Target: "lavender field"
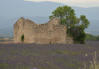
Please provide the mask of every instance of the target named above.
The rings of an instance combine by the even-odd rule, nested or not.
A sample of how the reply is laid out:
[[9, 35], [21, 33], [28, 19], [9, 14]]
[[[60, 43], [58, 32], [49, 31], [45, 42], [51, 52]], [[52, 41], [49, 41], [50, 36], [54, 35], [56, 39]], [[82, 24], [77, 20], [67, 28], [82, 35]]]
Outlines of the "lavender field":
[[99, 69], [99, 41], [88, 41], [87, 43], [83, 45], [81, 44], [76, 44], [68, 45], [70, 44], [65, 45], [61, 44], [45, 45], [29, 44], [0, 44], [0, 69]]

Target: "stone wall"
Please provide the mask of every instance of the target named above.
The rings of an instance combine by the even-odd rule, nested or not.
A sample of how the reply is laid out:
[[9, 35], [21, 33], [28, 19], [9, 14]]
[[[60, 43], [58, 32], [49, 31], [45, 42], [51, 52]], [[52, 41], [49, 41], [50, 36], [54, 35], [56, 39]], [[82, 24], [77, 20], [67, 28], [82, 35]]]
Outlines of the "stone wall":
[[[24, 42], [26, 43], [30, 43], [45, 44], [59, 44], [57, 43], [62, 44], [68, 43], [66, 40], [67, 37], [66, 32], [67, 31], [65, 26], [63, 25], [58, 24], [60, 23], [60, 20], [56, 18], [53, 19], [48, 22], [49, 23], [43, 24], [37, 24], [34, 22], [28, 19], [20, 18], [14, 25], [14, 38], [15, 42], [22, 42], [21, 39], [22, 35], [24, 35]], [[72, 40], [71, 38], [70, 40]]]

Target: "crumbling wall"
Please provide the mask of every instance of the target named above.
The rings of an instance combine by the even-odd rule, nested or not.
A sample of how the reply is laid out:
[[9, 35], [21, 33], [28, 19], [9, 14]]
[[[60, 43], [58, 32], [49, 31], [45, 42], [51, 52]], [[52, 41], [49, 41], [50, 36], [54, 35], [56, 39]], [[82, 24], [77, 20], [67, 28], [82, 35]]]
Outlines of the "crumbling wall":
[[14, 38], [15, 42], [23, 42], [21, 40], [21, 36], [24, 35], [24, 42], [26, 43], [30, 43], [45, 44], [54, 44], [58, 43], [61, 44], [65, 44], [66, 43], [66, 39], [67, 37], [66, 33], [67, 29], [66, 31], [66, 26], [58, 24], [60, 23], [60, 20], [56, 18], [53, 19], [48, 22], [49, 23], [43, 24], [37, 24], [30, 20], [22, 18], [20, 18], [16, 23], [14, 26]]

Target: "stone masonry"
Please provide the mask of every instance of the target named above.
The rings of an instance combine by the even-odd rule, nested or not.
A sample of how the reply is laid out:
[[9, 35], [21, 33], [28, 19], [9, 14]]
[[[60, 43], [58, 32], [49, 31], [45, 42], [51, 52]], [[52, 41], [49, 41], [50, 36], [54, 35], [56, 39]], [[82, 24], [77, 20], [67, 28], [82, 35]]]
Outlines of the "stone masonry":
[[22, 36], [24, 36], [24, 43], [29, 43], [44, 44], [67, 44], [65, 43], [69, 44], [73, 43], [73, 41], [71, 37], [67, 37], [66, 30], [67, 32], [66, 27], [66, 26], [60, 24], [60, 20], [57, 18], [55, 18], [49, 21], [48, 23], [44, 24], [37, 24], [34, 22], [28, 19], [26, 19], [22, 17], [22, 18], [19, 19], [14, 25], [14, 41], [17, 43], [21, 43], [22, 41]]

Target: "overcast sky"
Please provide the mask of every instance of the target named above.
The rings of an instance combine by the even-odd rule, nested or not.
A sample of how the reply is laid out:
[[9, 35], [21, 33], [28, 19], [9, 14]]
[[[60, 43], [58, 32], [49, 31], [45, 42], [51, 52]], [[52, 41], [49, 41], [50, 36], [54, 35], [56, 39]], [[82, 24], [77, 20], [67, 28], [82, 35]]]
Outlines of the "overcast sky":
[[24, 0], [27, 1], [38, 2], [42, 1], [46, 1], [57, 2], [66, 4], [72, 6], [85, 7], [99, 7], [99, 0]]

